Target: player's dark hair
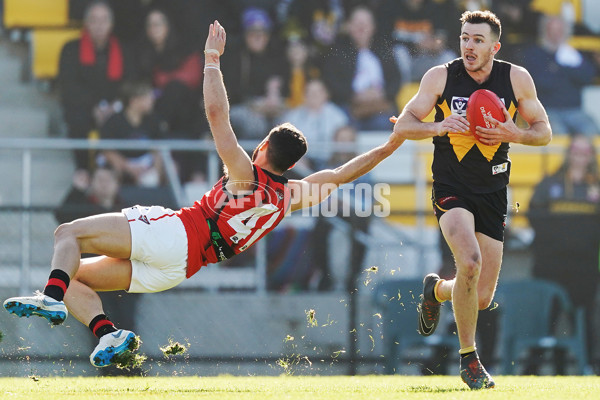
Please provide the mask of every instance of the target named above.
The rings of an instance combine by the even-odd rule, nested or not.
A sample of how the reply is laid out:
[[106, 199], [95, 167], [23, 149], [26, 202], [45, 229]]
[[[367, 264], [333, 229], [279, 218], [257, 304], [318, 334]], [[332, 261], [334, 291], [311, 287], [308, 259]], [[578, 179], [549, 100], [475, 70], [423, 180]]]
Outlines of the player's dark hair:
[[[284, 123], [273, 128], [269, 133], [263, 142], [268, 140], [268, 145], [266, 157], [270, 165], [279, 172], [283, 173], [296, 163], [307, 151], [307, 143], [303, 133], [290, 123]], [[260, 145], [254, 150], [253, 160], [258, 149]]]
[[479, 10], [475, 11], [466, 11], [462, 14], [460, 20], [462, 26], [466, 23], [477, 24], [485, 23], [489, 25], [493, 34], [498, 38], [495, 40], [499, 40], [502, 32], [501, 23], [498, 17], [492, 12], [488, 10], [483, 11]]

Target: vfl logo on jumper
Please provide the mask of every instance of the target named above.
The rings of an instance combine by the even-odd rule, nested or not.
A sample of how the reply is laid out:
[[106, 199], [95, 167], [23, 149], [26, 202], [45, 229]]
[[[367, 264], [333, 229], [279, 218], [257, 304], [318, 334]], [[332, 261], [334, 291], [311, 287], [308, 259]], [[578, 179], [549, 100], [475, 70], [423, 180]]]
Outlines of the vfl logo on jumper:
[[141, 216], [137, 219], [139, 220], [149, 225], [150, 225], [150, 223], [147, 218], [146, 215], [139, 215]]
[[506, 172], [508, 169], [508, 162], [506, 162], [501, 164], [492, 166], [492, 174], [495, 175]]
[[451, 102], [451, 108], [452, 114], [456, 114], [457, 115], [466, 117], [466, 111], [467, 107], [468, 97], [463, 97], [453, 96]]

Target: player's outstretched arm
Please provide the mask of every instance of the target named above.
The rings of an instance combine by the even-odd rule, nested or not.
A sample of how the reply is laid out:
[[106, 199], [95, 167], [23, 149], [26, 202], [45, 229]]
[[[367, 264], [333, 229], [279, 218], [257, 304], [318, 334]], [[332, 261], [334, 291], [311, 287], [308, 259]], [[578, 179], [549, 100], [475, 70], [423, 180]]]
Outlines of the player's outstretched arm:
[[370, 171], [382, 161], [393, 153], [405, 140], [393, 132], [387, 142], [367, 152], [355, 157], [346, 163], [334, 169], [327, 169], [316, 172], [301, 180], [293, 180], [288, 183], [292, 191], [292, 197], [291, 212], [304, 208], [313, 206], [325, 200], [340, 185], [351, 182]]
[[469, 130], [468, 122], [465, 118], [457, 115], [451, 115], [440, 122], [421, 122], [433, 109], [446, 84], [447, 76], [447, 69], [443, 66], [437, 66], [430, 69], [423, 77], [421, 81], [418, 93], [410, 100], [402, 111], [395, 124], [394, 128], [394, 132], [406, 139], [417, 140], [429, 138], [443, 135], [448, 132], [464, 132]]
[[219, 57], [223, 54], [226, 41], [226, 31], [216, 20], [210, 25], [205, 47], [205, 62], [203, 91], [205, 110], [217, 151], [228, 171], [230, 181], [252, 182], [254, 178], [251, 160], [247, 154], [238, 143], [230, 123], [229, 112], [229, 104], [225, 87], [220, 69]]

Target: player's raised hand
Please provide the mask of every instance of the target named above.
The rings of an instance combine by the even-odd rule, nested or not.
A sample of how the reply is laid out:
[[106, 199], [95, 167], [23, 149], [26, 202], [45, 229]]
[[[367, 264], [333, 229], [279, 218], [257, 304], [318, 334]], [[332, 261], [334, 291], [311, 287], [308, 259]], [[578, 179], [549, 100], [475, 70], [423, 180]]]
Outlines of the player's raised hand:
[[208, 36], [206, 40], [205, 47], [205, 52], [209, 50], [215, 50], [219, 52], [219, 56], [223, 54], [226, 42], [226, 33], [224, 28], [216, 19], [210, 26]]

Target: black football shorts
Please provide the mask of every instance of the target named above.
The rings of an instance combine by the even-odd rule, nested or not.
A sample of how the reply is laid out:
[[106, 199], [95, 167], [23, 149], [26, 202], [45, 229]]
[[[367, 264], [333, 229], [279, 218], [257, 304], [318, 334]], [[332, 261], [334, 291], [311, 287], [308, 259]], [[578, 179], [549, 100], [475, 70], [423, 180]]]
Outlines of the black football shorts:
[[507, 214], [507, 191], [506, 187], [495, 192], [489, 193], [466, 193], [454, 187], [434, 182], [432, 190], [432, 199], [434, 212], [438, 221], [442, 215], [450, 209], [458, 207], [463, 208], [470, 212], [474, 215], [475, 225], [475, 231], [482, 233], [496, 240], [503, 241]]

